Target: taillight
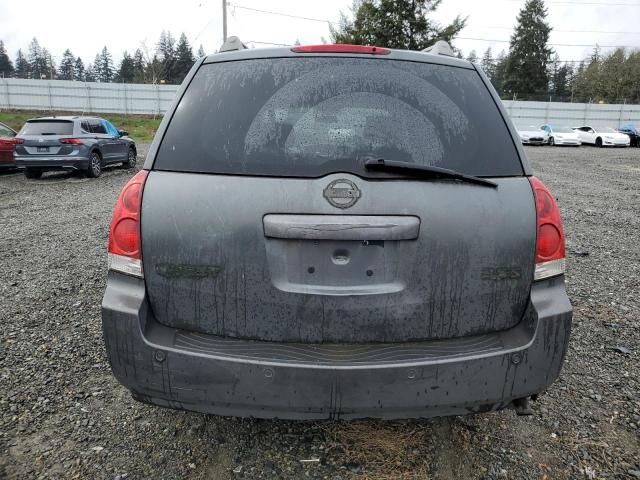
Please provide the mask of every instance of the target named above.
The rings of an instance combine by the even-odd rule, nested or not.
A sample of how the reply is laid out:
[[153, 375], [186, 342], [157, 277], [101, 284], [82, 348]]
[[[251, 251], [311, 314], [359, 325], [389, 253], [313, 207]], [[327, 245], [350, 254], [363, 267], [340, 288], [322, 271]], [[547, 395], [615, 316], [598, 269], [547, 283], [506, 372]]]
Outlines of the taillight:
[[79, 145], [83, 143], [81, 139], [71, 138], [63, 138], [59, 140], [61, 144], [68, 144], [75, 145]]
[[23, 144], [25, 142], [24, 139], [20, 138], [14, 138], [13, 141], [14, 144]]
[[290, 49], [292, 52], [299, 53], [332, 53], [355, 54], [386, 55], [390, 54], [391, 50], [386, 48], [371, 46], [340, 44], [324, 44], [320, 45], [297, 46]]
[[537, 221], [536, 261], [534, 280], [540, 280], [565, 273], [565, 238], [559, 210], [556, 202], [548, 188], [537, 177], [528, 177], [533, 191], [536, 205]]
[[125, 185], [118, 198], [114, 211], [110, 228], [108, 247], [109, 269], [142, 278], [143, 274], [141, 256], [140, 213], [143, 189], [148, 174], [146, 170], [141, 170]]

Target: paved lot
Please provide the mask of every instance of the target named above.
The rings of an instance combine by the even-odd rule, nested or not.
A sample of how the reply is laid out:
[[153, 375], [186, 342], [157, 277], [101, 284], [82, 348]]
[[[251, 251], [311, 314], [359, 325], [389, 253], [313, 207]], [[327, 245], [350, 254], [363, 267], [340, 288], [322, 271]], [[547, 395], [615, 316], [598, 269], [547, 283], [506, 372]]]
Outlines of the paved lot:
[[295, 478], [574, 479], [640, 478], [640, 149], [602, 150], [593, 148], [569, 149], [542, 147], [527, 150], [536, 173], [556, 194], [566, 223], [569, 262], [568, 287], [575, 309], [574, 329], [566, 365], [559, 381], [534, 404], [534, 417], [517, 417], [510, 411], [471, 417], [399, 422], [303, 423], [222, 418], [158, 409], [134, 402], [110, 374], [102, 343], [99, 306], [105, 283], [107, 230], [116, 196], [132, 173], [115, 168], [96, 181], [64, 174], [49, 174], [37, 181], [27, 181], [20, 175], [0, 174], [0, 478], [107, 478]]

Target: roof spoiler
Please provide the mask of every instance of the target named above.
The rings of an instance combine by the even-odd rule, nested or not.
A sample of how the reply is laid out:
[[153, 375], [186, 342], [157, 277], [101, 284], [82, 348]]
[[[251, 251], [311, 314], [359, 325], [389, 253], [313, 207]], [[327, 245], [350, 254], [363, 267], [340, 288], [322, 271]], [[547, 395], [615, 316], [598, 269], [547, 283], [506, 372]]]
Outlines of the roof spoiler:
[[444, 40], [438, 40], [435, 44], [429, 47], [422, 50], [422, 52], [436, 55], [455, 56], [455, 54], [452, 48], [449, 43]]
[[219, 53], [227, 52], [232, 51], [237, 51], [247, 49], [247, 46], [236, 36], [231, 36], [227, 38], [227, 39], [220, 48]]

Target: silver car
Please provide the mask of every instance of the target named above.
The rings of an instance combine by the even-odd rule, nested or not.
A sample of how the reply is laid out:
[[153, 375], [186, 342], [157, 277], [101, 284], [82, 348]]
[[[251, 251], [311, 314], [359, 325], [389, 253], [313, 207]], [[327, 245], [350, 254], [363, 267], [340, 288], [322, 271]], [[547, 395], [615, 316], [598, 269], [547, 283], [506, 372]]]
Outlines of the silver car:
[[445, 54], [394, 50], [370, 46], [324, 45], [228, 51], [205, 57], [193, 67], [156, 134], [143, 168], [123, 189], [114, 211], [108, 245], [109, 270], [102, 308], [104, 339], [113, 374], [137, 399], [154, 405], [224, 415], [301, 419], [378, 417], [391, 418], [469, 414], [512, 407], [522, 414], [530, 412], [528, 400], [543, 391], [558, 377], [568, 347], [572, 310], [564, 284], [565, 247], [562, 223], [554, 197], [532, 172], [516, 132], [488, 78], [472, 64]]
[[121, 164], [127, 168], [133, 168], [136, 163], [137, 154], [135, 142], [128, 135], [126, 131], [117, 130], [111, 123], [104, 119], [95, 117], [61, 116], [59, 117], [46, 117], [28, 120], [15, 138], [15, 151], [14, 155], [16, 166], [25, 169], [26, 178], [39, 178], [43, 172], [54, 170], [78, 170], [86, 172], [87, 176], [95, 178], [101, 175], [103, 167], [112, 164]]

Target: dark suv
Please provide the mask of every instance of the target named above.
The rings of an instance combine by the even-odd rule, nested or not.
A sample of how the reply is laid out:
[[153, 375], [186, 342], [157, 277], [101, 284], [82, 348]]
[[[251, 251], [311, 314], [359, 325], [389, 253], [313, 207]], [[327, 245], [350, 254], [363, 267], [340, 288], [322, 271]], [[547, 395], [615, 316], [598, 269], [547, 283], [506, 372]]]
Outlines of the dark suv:
[[128, 168], [133, 168], [136, 163], [137, 153], [135, 144], [126, 131], [118, 130], [109, 122], [101, 118], [70, 116], [47, 117], [28, 120], [15, 138], [15, 157], [16, 165], [25, 169], [26, 178], [39, 178], [43, 172], [54, 170], [84, 170], [89, 177], [99, 177], [104, 166], [119, 163]]
[[287, 48], [228, 51], [204, 58], [192, 69], [154, 139], [143, 168], [124, 188], [116, 205], [109, 237], [109, 274], [101, 311], [106, 348], [115, 377], [139, 400], [161, 406], [226, 415], [304, 419], [376, 417], [393, 418], [467, 414], [514, 407], [521, 413], [529, 413], [528, 399], [546, 389], [559, 375], [569, 340], [572, 309], [564, 287], [565, 250], [563, 229], [554, 196], [531, 172], [517, 134], [487, 78], [469, 62], [456, 59], [442, 45], [426, 53], [342, 44]]

